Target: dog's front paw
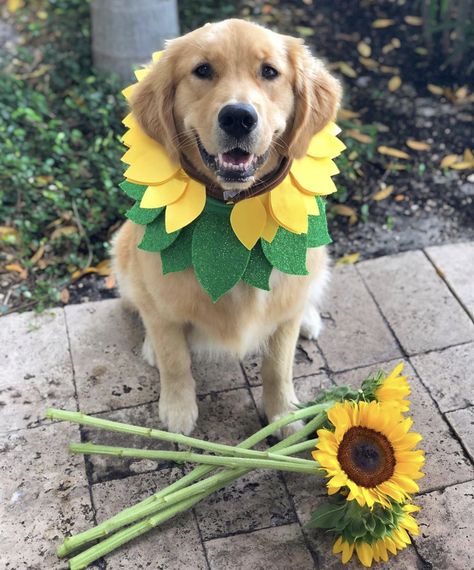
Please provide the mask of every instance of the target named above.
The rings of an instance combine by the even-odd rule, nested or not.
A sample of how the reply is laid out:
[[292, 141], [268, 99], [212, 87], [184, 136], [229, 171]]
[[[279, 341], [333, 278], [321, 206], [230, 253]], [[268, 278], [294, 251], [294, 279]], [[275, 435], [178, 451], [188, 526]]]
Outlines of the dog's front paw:
[[309, 340], [317, 339], [322, 329], [322, 320], [318, 311], [314, 306], [308, 305], [305, 310], [300, 327], [300, 332], [301, 336]]
[[161, 394], [159, 404], [159, 416], [162, 423], [167, 427], [168, 431], [188, 435], [193, 431], [198, 417], [198, 406], [194, 395], [184, 396], [183, 395], [170, 397], [166, 397]]
[[[281, 440], [286, 438], [292, 435], [297, 432], [305, 426], [304, 422], [300, 420], [299, 420], [287, 425], [276, 431], [273, 435]], [[286, 414], [281, 414], [271, 418], [270, 423], [278, 420]]]

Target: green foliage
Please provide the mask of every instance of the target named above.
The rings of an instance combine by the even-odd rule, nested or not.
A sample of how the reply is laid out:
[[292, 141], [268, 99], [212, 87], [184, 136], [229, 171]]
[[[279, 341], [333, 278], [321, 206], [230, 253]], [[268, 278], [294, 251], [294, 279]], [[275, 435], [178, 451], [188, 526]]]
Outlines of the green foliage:
[[191, 31], [209, 22], [216, 22], [227, 18], [238, 17], [242, 3], [241, 1], [231, 2], [228, 0], [201, 0], [199, 3], [194, 0], [179, 0], [178, 5], [179, 15], [181, 27], [181, 31], [184, 33]]
[[44, 20], [35, 18], [32, 9], [19, 15], [26, 47], [19, 47], [9, 71], [0, 74], [0, 138], [3, 142], [0, 157], [0, 217], [2, 223], [17, 228], [14, 256], [29, 259], [41, 246], [45, 246], [43, 268], [28, 268], [35, 278], [24, 284], [20, 292], [24, 299], [35, 298], [45, 304], [58, 301], [58, 289], [72, 271], [103, 259], [107, 252], [110, 227], [121, 218], [127, 204], [127, 198], [118, 187], [123, 170], [120, 160], [122, 148], [119, 138], [123, 129], [121, 122], [125, 107], [118, 82], [113, 78], [93, 74], [91, 66], [89, 4], [81, 0], [58, 0], [47, 4], [37, 3], [39, 7], [44, 6]]

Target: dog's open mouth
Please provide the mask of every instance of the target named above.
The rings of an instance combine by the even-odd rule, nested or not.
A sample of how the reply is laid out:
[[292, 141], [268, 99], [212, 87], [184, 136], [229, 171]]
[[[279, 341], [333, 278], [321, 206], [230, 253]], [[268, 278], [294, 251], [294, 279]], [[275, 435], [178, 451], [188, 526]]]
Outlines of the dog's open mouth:
[[241, 148], [236, 147], [225, 152], [214, 155], [208, 153], [197, 136], [197, 143], [203, 161], [206, 166], [214, 171], [218, 177], [222, 182], [245, 183], [254, 177], [256, 170], [264, 163], [268, 156], [268, 152], [258, 156]]

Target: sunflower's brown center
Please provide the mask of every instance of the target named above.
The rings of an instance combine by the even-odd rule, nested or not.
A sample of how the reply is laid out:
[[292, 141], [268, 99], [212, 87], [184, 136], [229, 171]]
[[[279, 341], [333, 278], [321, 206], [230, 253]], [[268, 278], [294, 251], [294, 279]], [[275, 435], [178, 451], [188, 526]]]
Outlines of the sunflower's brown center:
[[395, 466], [395, 457], [393, 448], [388, 439], [382, 434], [374, 430], [363, 427], [352, 427], [345, 434], [339, 446], [338, 453], [338, 459], [342, 468], [351, 480], [362, 487], [373, 487], [387, 480], [393, 475]]

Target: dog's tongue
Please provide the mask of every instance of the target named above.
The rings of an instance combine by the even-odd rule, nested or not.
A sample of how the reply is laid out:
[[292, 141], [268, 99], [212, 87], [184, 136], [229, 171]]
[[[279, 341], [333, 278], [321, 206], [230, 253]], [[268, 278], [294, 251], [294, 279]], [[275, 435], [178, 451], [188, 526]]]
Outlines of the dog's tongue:
[[218, 154], [219, 161], [221, 166], [226, 167], [230, 166], [234, 166], [238, 167], [243, 170], [249, 167], [254, 157], [254, 155], [246, 152], [240, 149], [234, 149], [226, 153]]

